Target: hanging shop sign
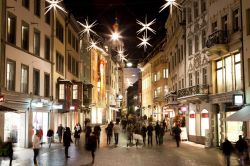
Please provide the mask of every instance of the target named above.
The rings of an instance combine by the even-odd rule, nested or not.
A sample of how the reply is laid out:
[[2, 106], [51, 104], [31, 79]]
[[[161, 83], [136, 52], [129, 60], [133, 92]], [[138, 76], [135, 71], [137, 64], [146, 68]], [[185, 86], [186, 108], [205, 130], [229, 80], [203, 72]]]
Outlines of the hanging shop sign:
[[190, 114], [190, 118], [195, 118], [195, 114]]
[[243, 94], [234, 94], [233, 97], [233, 101], [234, 105], [239, 106], [243, 105]]
[[187, 112], [188, 110], [188, 108], [184, 106], [182, 107], [181, 108], [182, 113], [183, 112]]

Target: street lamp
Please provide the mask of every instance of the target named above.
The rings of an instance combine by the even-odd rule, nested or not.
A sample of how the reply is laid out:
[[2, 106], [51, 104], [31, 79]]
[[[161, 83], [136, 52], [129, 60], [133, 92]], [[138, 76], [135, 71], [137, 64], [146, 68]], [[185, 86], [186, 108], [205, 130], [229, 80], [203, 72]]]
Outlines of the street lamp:
[[115, 31], [116, 32], [112, 32], [111, 35], [111, 40], [116, 41], [120, 39], [121, 37], [119, 32]]
[[128, 67], [132, 67], [133, 65], [131, 62], [127, 62], [126, 66]]

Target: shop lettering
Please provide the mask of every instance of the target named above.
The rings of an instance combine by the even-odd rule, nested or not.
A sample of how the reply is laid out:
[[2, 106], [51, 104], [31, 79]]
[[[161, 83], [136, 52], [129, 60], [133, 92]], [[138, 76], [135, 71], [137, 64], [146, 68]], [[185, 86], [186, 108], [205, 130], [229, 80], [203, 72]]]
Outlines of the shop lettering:
[[209, 118], [208, 113], [202, 113], [202, 118], [208, 118], [208, 116]]
[[195, 118], [195, 114], [190, 114], [190, 118]]

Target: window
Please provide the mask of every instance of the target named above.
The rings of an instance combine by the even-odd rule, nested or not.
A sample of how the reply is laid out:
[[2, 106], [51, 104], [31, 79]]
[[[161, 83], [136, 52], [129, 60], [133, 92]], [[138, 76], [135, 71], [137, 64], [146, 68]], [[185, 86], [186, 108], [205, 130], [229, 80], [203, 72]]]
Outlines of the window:
[[184, 58], [183, 49], [183, 45], [181, 45], [181, 57], [182, 61]]
[[72, 41], [71, 45], [75, 50], [76, 39], [74, 35], [72, 33]]
[[182, 79], [182, 88], [184, 88], [184, 79]]
[[188, 39], [188, 51], [190, 57], [192, 54], [192, 40], [190, 39]]
[[202, 30], [202, 48], [205, 48], [206, 46], [206, 30]]
[[232, 56], [227, 56], [229, 57], [226, 57], [224, 61], [225, 65], [225, 80], [226, 84], [225, 87], [226, 85], [225, 89], [227, 93], [228, 92], [232, 91], [233, 87], [233, 82], [232, 84], [233, 79], [232, 72]]
[[21, 32], [21, 47], [26, 50], [29, 51], [29, 25], [27, 23], [23, 22], [22, 21]]
[[50, 61], [50, 38], [46, 36], [45, 37], [45, 59], [49, 61]]
[[78, 85], [73, 85], [73, 99], [78, 99]]
[[198, 85], [199, 85], [200, 81], [199, 76], [199, 71], [195, 71], [195, 84]]
[[68, 55], [68, 71], [71, 72], [72, 72], [72, 57], [69, 53]]
[[34, 54], [37, 56], [41, 55], [40, 54], [40, 32], [38, 30], [34, 30]]
[[163, 69], [163, 78], [168, 78], [168, 69]]
[[199, 14], [198, 2], [197, 1], [193, 3], [194, 11], [194, 18], [197, 18]]
[[157, 79], [157, 74], [154, 74], [154, 80], [156, 83]]
[[223, 82], [223, 70], [222, 66], [223, 68], [222, 61], [222, 60], [216, 62], [216, 67], [217, 81], [217, 92], [220, 93], [224, 91]]
[[7, 79], [7, 90], [14, 91], [15, 91], [15, 78], [16, 72], [15, 74], [16, 63], [14, 61], [8, 60], [7, 61], [7, 71], [6, 75]]
[[201, 81], [203, 81], [203, 85], [207, 85], [207, 68], [203, 68], [202, 71], [203, 80]]
[[76, 39], [76, 47], [75, 49], [78, 53], [79, 45], [79, 41], [80, 40]]
[[61, 74], [65, 73], [64, 72], [64, 58], [61, 54], [57, 52], [56, 55], [56, 71]]
[[34, 0], [34, 14], [39, 17], [40, 17], [41, 1], [42, 0]]
[[217, 21], [216, 21], [212, 23], [212, 32], [218, 31], [217, 30]]
[[195, 53], [199, 51], [199, 36], [197, 35], [195, 35]]
[[205, 12], [206, 10], [206, 0], [201, 0], [200, 4], [201, 6], [201, 12]]
[[188, 23], [191, 23], [192, 21], [192, 12], [191, 8], [187, 8], [187, 19]]
[[191, 88], [192, 84], [192, 73], [189, 73], [189, 85]]
[[221, 20], [223, 21], [221, 21], [222, 25], [222, 30], [226, 32], [228, 31], [228, 19], [226, 14], [225, 16], [223, 16]]
[[44, 79], [44, 97], [49, 97], [50, 95], [50, 75], [46, 73], [45, 72]]
[[22, 6], [28, 9], [29, 9], [29, 0], [22, 0]]
[[7, 21], [7, 40], [9, 43], [16, 44], [16, 16], [13, 15], [9, 13]]
[[[51, 20], [50, 22], [51, 18], [51, 10], [47, 12], [45, 16], [45, 22], [50, 25]], [[48, 7], [50, 5], [46, 0], [45, 3], [45, 7]]]
[[68, 29], [68, 42], [71, 46], [71, 31], [72, 30]]
[[40, 89], [40, 71], [36, 69], [34, 69], [33, 72], [33, 94], [35, 95], [39, 95]]
[[59, 84], [59, 99], [63, 100], [64, 98], [65, 100], [65, 85], [63, 84]]
[[178, 62], [179, 64], [182, 60], [180, 54], [180, 48], [178, 48], [177, 53]]
[[62, 25], [57, 19], [56, 22], [56, 36], [63, 44], [64, 40], [64, 30]]
[[250, 8], [246, 10], [246, 23], [247, 31], [247, 35], [250, 35]]
[[28, 72], [29, 74], [28, 70], [29, 70], [28, 66], [24, 65], [22, 65], [21, 68], [21, 87], [20, 92], [22, 93], [26, 93], [27, 95], [28, 91], [28, 82], [29, 76]]
[[233, 11], [233, 32], [235, 32], [239, 31], [239, 9], [237, 9]]
[[241, 66], [241, 56], [240, 54], [236, 54], [234, 57], [235, 61], [234, 60], [235, 65], [234, 63], [235, 67], [235, 74], [234, 72], [235, 78], [235, 85], [236, 83], [235, 88], [237, 90], [241, 90], [242, 86], [242, 81]]

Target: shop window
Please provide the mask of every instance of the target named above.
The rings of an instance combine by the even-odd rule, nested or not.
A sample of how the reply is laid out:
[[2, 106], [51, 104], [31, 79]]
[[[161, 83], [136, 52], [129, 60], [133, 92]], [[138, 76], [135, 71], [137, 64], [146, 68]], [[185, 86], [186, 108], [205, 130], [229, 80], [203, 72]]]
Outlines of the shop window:
[[33, 72], [33, 94], [35, 95], [39, 95], [40, 89], [40, 71], [36, 69], [34, 69]]
[[28, 70], [29, 72], [29, 67], [25, 65], [22, 65], [21, 68], [21, 90], [20, 88], [21, 93], [23, 93], [27, 94], [28, 92], [28, 82], [29, 76], [28, 72], [29, 74]]
[[201, 112], [201, 136], [205, 136], [206, 132], [206, 130], [210, 129], [209, 128], [209, 115], [207, 110], [205, 109], [204, 108]]
[[7, 71], [6, 75], [7, 79], [7, 90], [14, 91], [15, 91], [15, 77], [16, 73], [15, 70], [16, 66], [16, 62], [15, 62], [11, 60], [7, 60]]
[[73, 99], [78, 99], [78, 85], [73, 85]]
[[9, 13], [8, 15], [7, 22], [7, 40], [9, 43], [16, 44], [16, 16], [12, 15], [14, 14]]
[[60, 100], [64, 100], [65, 98], [65, 85], [63, 84], [59, 84], [59, 98]]
[[190, 111], [189, 114], [189, 135], [196, 135], [196, 115], [194, 111]]
[[23, 22], [22, 21], [21, 32], [21, 47], [27, 51], [29, 51], [29, 25], [27, 23]]

